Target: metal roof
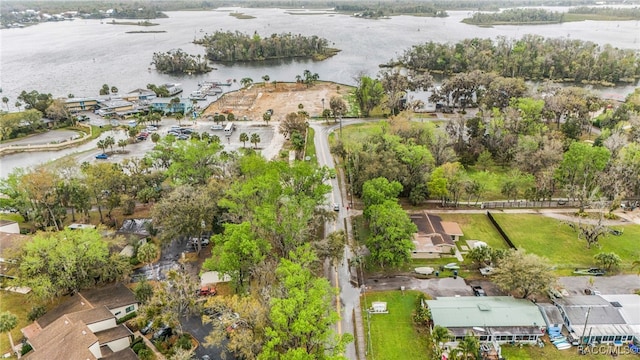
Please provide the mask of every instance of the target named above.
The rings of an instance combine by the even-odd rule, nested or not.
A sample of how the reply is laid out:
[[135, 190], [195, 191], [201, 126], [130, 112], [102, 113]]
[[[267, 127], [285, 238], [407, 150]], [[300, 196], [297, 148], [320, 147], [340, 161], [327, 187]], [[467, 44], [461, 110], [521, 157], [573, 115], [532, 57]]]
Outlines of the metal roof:
[[493, 297], [441, 297], [436, 300], [427, 301], [435, 324], [449, 328], [454, 327], [525, 327], [532, 326], [545, 327], [545, 322], [540, 311], [537, 306], [528, 300], [518, 299], [508, 296], [497, 296]]

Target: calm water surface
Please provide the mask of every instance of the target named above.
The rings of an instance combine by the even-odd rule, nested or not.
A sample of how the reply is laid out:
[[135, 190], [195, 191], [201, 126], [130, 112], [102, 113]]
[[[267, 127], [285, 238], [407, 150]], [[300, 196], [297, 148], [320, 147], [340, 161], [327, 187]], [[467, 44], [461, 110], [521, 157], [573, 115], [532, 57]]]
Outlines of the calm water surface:
[[[168, 12], [169, 18], [151, 20], [160, 26], [146, 27], [106, 24], [111, 20], [81, 20], [53, 23], [45, 23], [22, 29], [0, 29], [1, 56], [0, 81], [4, 96], [9, 97], [12, 106], [21, 90], [48, 92], [58, 97], [71, 93], [77, 96], [94, 96], [105, 82], [127, 92], [151, 83], [181, 82], [187, 93], [196, 89], [198, 81], [205, 79], [226, 80], [247, 77], [260, 82], [263, 75], [269, 75], [271, 80], [292, 81], [306, 69], [319, 74], [321, 79], [351, 84], [359, 73], [365, 73], [374, 76], [379, 70], [378, 65], [394, 58], [412, 45], [428, 41], [454, 42], [471, 37], [494, 38], [498, 36], [518, 38], [526, 34], [536, 34], [548, 37], [569, 37], [629, 49], [638, 49], [640, 45], [640, 26], [638, 21], [614, 22], [573, 22], [561, 24], [537, 26], [502, 26], [483, 28], [460, 23], [461, 19], [468, 16], [470, 12], [450, 12], [449, 18], [434, 18], [403, 16], [377, 20], [358, 19], [334, 13], [312, 14], [303, 11], [295, 15], [283, 9], [228, 9], [211, 11], [189, 12]], [[157, 73], [150, 64], [153, 53], [179, 48], [193, 54], [204, 54], [204, 48], [191, 43], [195, 38], [218, 30], [236, 30], [247, 33], [257, 32], [263, 36], [285, 32], [318, 35], [327, 39], [343, 51], [336, 56], [320, 63], [309, 60], [231, 65], [213, 64], [218, 70], [199, 76], [171, 76]], [[241, 20], [228, 15], [232, 11], [240, 11], [257, 18]], [[163, 30], [168, 32], [155, 34], [126, 34], [138, 30]], [[632, 92], [632, 86], [614, 90], [620, 93]]]

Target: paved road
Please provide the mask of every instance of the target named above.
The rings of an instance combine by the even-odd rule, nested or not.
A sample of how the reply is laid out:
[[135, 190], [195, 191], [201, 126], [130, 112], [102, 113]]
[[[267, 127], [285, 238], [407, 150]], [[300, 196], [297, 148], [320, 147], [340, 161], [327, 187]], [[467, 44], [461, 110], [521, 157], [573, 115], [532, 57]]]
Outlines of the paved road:
[[[345, 246], [344, 253], [344, 261], [336, 267], [332, 267], [331, 274], [329, 278], [333, 285], [339, 287], [339, 296], [336, 300], [336, 306], [341, 318], [340, 322], [336, 325], [338, 334], [347, 333], [355, 334], [353, 312], [360, 307], [360, 289], [352, 284], [351, 280], [352, 276], [348, 264], [348, 260], [353, 256], [349, 246]], [[328, 202], [331, 204], [337, 203], [340, 207], [338, 214], [337, 220], [326, 225], [327, 232], [331, 232], [343, 229], [347, 223], [346, 231], [350, 230], [350, 222], [348, 216], [348, 212], [346, 208], [349, 203], [347, 198], [343, 198], [343, 193], [340, 188], [340, 184], [337, 177], [335, 179], [331, 179], [332, 191], [328, 196]], [[326, 166], [330, 168], [335, 168], [334, 162], [330, 153], [328, 141], [328, 135], [337, 128], [338, 125], [328, 126], [319, 123], [315, 123], [311, 125], [315, 131], [315, 135], [314, 139], [318, 161], [321, 166]], [[346, 349], [345, 356], [349, 359], [357, 359], [357, 355], [354, 342], [351, 342]], [[360, 327], [359, 333], [362, 333], [362, 328]], [[362, 347], [361, 354], [363, 354], [364, 348]]]
[[[617, 275], [613, 276], [604, 276], [598, 277], [584, 276], [562, 277], [559, 279], [559, 283], [565, 288], [570, 295], [584, 295], [584, 290], [587, 288], [591, 288], [600, 291], [603, 295], [624, 294], [631, 294], [640, 289], [640, 276], [636, 275]], [[592, 286], [589, 281], [594, 281]]]

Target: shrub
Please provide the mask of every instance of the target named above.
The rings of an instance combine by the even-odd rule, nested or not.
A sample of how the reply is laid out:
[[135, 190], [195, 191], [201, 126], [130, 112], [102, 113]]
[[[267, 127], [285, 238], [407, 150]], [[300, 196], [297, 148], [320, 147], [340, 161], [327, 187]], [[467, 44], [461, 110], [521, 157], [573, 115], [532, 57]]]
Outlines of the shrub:
[[27, 318], [29, 322], [33, 322], [34, 321], [46, 313], [46, 309], [45, 307], [41, 305], [37, 305], [32, 307], [27, 316]]
[[141, 350], [137, 354], [140, 360], [149, 360], [153, 359], [153, 352], [149, 349], [145, 347], [144, 349], [139, 349]]
[[126, 322], [126, 321], [131, 319], [137, 316], [137, 312], [134, 311], [134, 312], [128, 314], [121, 318], [117, 320], [117, 324], [120, 324]]
[[129, 259], [129, 263], [133, 266], [137, 266], [136, 265], [140, 264], [140, 262], [137, 257], [138, 256], [133, 256]]
[[177, 341], [175, 345], [180, 348], [187, 350], [191, 349], [192, 345], [191, 339], [189, 335], [185, 334], [182, 334]]
[[21, 351], [21, 355], [23, 356], [32, 350], [32, 346], [28, 343], [27, 343], [23, 345]]

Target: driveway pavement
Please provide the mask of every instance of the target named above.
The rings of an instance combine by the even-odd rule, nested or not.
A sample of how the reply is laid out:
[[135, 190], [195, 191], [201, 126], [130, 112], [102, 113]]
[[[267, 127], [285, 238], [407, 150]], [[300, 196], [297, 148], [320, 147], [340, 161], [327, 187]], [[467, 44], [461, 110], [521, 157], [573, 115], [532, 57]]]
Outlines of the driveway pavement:
[[181, 320], [182, 326], [184, 331], [189, 333], [199, 342], [199, 346], [196, 349], [194, 359], [201, 359], [204, 355], [208, 355], [211, 360], [232, 360], [236, 358], [232, 354], [226, 353], [223, 358], [222, 354], [223, 350], [215, 347], [205, 345], [205, 337], [212, 331], [212, 323], [205, 324], [202, 322], [202, 318], [198, 314]]
[[[616, 275], [614, 276], [601, 276], [599, 277], [583, 276], [563, 277], [559, 278], [559, 282], [567, 291], [571, 295], [584, 295], [585, 288], [591, 288], [600, 291], [603, 295], [622, 294], [631, 294], [640, 289], [640, 276], [636, 275]], [[593, 285], [590, 284], [590, 279], [593, 279]]]
[[432, 279], [417, 279], [410, 276], [392, 276], [394, 277], [367, 279], [365, 284], [368, 291], [400, 290], [403, 285], [405, 290], [416, 290], [421, 291], [435, 297], [466, 296], [473, 296], [473, 290], [468, 286], [463, 278], [459, 277], [455, 279], [451, 277], [444, 277]]

